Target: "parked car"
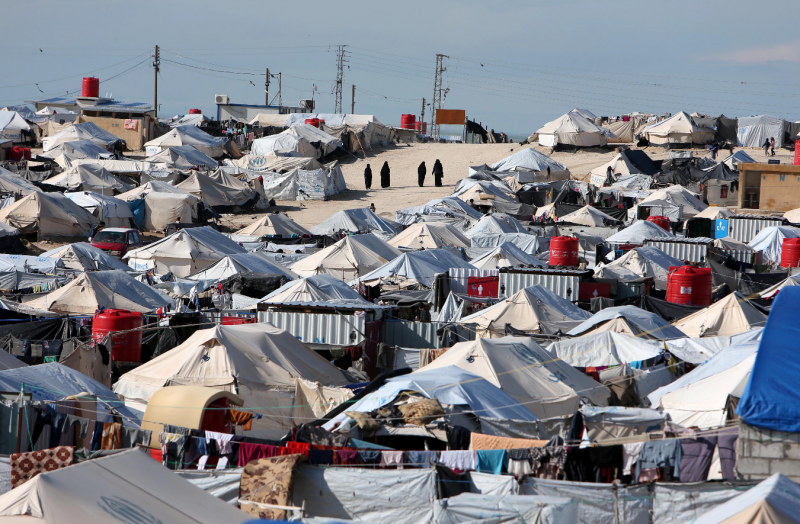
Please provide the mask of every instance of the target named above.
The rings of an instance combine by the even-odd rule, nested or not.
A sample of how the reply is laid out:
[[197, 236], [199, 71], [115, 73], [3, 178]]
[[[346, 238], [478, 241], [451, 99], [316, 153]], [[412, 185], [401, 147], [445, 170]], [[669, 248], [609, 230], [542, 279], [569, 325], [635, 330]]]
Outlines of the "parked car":
[[140, 234], [138, 230], [129, 228], [105, 228], [96, 233], [94, 237], [90, 241], [92, 246], [107, 252], [109, 255], [119, 259], [129, 251], [144, 246]]

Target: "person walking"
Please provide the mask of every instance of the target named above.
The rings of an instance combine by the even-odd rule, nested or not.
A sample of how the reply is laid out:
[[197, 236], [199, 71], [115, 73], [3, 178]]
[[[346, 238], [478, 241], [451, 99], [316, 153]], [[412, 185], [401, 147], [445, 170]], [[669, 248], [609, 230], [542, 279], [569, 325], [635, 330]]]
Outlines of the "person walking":
[[775, 141], [774, 137], [772, 137], [770, 138], [771, 156], [775, 156]]
[[769, 154], [770, 140], [768, 139], [766, 139], [764, 144], [763, 145], [765, 156], [768, 156]]
[[423, 187], [426, 175], [426, 168], [424, 160], [418, 167], [418, 183], [419, 187]]
[[364, 171], [364, 179], [365, 187], [367, 190], [371, 189], [372, 177], [372, 171], [369, 163], [367, 165]]
[[434, 176], [435, 182], [435, 187], [442, 187], [443, 167], [438, 158], [437, 159], [432, 170]]
[[381, 180], [381, 188], [390, 188], [390, 169], [387, 161], [385, 161], [382, 167], [380, 172]]

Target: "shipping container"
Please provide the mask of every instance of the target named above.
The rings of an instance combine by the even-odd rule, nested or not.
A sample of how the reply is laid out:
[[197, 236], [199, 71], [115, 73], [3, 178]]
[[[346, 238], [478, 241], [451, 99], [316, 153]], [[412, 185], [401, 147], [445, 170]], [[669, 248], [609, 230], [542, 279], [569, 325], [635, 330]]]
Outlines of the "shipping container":
[[784, 224], [783, 218], [772, 216], [744, 215], [735, 215], [728, 218], [729, 223], [728, 236], [743, 243], [749, 243], [763, 228], [780, 226]]
[[534, 285], [540, 285], [550, 290], [557, 295], [571, 301], [578, 301], [580, 279], [589, 277], [594, 273], [590, 270], [571, 270], [535, 268], [530, 269], [514, 268], [500, 269], [499, 278], [500, 294], [507, 298], [521, 290]]
[[361, 343], [364, 339], [366, 316], [348, 315], [333, 313], [308, 313], [300, 311], [280, 311], [268, 310], [258, 312], [258, 321], [269, 323], [279, 328], [284, 329], [303, 342], [309, 344], [325, 344], [343, 346], [355, 345]]
[[644, 246], [654, 247], [673, 257], [685, 262], [702, 263], [706, 260], [708, 253], [708, 248], [713, 246], [713, 239], [704, 237], [698, 237], [696, 238], [683, 238], [671, 240], [659, 239], [653, 239], [645, 240]]

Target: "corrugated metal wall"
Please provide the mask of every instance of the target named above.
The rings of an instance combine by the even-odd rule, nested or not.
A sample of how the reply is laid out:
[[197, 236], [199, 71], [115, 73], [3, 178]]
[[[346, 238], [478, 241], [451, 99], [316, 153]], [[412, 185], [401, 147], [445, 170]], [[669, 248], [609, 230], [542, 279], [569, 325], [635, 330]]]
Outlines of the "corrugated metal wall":
[[667, 242], [651, 240], [647, 240], [644, 245], [654, 247], [673, 257], [683, 261], [689, 261], [697, 263], [701, 263], [706, 259], [708, 250], [708, 244], [679, 242]]
[[751, 264], [755, 264], [758, 253], [754, 252], [747, 251], [741, 250], [720, 250], [723, 254], [731, 256], [734, 260], [745, 263]]
[[732, 238], [745, 243], [749, 243], [757, 234], [765, 228], [784, 225], [782, 220], [768, 220], [740, 218], [729, 217], [729, 228], [728, 235]]
[[365, 339], [361, 333], [365, 333], [365, 317], [359, 317], [348, 315], [314, 313], [292, 312], [258, 311], [258, 322], [267, 322], [277, 327], [287, 331], [300, 340], [305, 343], [340, 345], [351, 345], [359, 343]]
[[525, 288], [535, 285], [541, 285], [567, 300], [576, 301], [579, 294], [579, 289], [580, 277], [576, 275], [558, 275], [543, 273], [508, 273], [500, 272], [499, 277], [500, 290], [505, 285], [505, 296], [508, 297]]
[[[383, 321], [383, 342], [390, 345], [408, 348], [437, 348], [441, 347], [436, 331], [447, 324], [435, 322], [413, 322], [398, 320]], [[475, 339], [475, 331], [468, 326], [456, 325], [456, 331], [458, 335], [458, 340], [462, 342]]]

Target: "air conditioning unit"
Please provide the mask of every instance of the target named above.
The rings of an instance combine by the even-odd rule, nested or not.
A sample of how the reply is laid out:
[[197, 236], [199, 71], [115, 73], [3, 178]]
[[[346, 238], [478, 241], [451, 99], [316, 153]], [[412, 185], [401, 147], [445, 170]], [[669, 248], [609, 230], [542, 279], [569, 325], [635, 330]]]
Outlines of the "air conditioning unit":
[[315, 101], [312, 99], [301, 99], [299, 103], [300, 107], [305, 109], [309, 111], [313, 111], [315, 108]]
[[229, 104], [229, 97], [226, 95], [221, 95], [217, 94], [216, 96], [215, 94], [215, 104], [219, 105], [222, 104]]

